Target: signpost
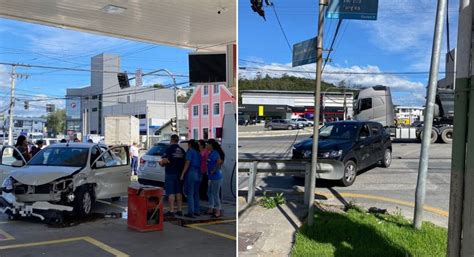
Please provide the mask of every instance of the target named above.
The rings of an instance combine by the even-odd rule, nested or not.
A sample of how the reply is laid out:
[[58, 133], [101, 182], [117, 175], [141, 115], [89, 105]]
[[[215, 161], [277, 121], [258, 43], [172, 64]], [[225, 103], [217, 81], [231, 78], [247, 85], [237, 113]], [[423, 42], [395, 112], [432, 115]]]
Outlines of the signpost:
[[293, 45], [293, 50], [292, 67], [295, 67], [313, 63], [317, 62], [316, 61], [316, 55], [317, 37], [304, 41], [298, 43]]
[[329, 4], [328, 9], [326, 13], [326, 18], [339, 19], [346, 19], [369, 20], [377, 20], [378, 4], [378, 0], [331, 0]]

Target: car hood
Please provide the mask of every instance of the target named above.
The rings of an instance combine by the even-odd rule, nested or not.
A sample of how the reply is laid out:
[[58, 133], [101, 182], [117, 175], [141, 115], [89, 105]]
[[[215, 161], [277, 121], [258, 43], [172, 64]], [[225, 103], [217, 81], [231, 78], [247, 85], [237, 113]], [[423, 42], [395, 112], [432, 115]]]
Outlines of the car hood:
[[28, 185], [33, 185], [33, 186], [46, 184], [63, 177], [68, 176], [83, 168], [78, 167], [56, 166], [39, 166], [26, 166], [18, 169], [9, 174], [10, 176], [17, 181], [23, 184]]
[[[318, 142], [318, 150], [344, 150], [348, 149], [352, 145], [352, 141], [350, 140], [341, 140], [327, 139], [323, 139]], [[311, 150], [312, 148], [313, 139], [309, 137], [309, 139], [304, 140], [294, 145], [295, 149], [300, 151], [307, 150]]]

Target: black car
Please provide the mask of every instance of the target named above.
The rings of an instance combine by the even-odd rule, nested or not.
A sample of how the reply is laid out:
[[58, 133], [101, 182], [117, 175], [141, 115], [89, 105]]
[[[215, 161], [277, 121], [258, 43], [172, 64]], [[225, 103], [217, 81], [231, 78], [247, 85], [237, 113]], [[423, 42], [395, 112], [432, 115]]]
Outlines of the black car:
[[[379, 163], [384, 167], [390, 167], [392, 156], [392, 146], [390, 136], [381, 124], [376, 122], [358, 121], [342, 121], [338, 122], [328, 123], [319, 130], [318, 157], [318, 161], [332, 166], [328, 171], [343, 175], [342, 177], [338, 176], [329, 176], [329, 179], [339, 179], [345, 187], [353, 184], [358, 171]], [[310, 159], [312, 152], [312, 137], [298, 143], [293, 146], [293, 159]], [[344, 172], [334, 172], [342, 168]]]

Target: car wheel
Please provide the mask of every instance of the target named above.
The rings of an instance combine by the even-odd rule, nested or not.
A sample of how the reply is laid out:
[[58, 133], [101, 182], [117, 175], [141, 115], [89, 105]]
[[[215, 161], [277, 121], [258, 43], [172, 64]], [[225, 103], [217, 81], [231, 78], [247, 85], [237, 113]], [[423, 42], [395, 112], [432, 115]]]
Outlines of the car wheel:
[[293, 126], [289, 125], [291, 126], [288, 126], [288, 130], [293, 130]]
[[46, 224], [54, 226], [57, 226], [63, 224], [64, 220], [64, 215], [60, 212], [55, 212], [46, 218]]
[[392, 158], [392, 154], [390, 149], [388, 148], [387, 148], [384, 153], [384, 156], [381, 162], [382, 163], [382, 167], [388, 168], [391, 164]]
[[274, 128], [271, 126], [266, 127], [269, 129], [267, 130], [272, 130]]
[[74, 202], [74, 212], [77, 216], [82, 217], [84, 217], [90, 214], [93, 206], [94, 200], [94, 198], [89, 187], [85, 186], [81, 186], [76, 190]]
[[341, 180], [342, 185], [347, 187], [352, 185], [354, 182], [356, 178], [357, 172], [357, 167], [354, 161], [350, 160], [346, 162], [344, 166], [344, 174], [342, 179]]

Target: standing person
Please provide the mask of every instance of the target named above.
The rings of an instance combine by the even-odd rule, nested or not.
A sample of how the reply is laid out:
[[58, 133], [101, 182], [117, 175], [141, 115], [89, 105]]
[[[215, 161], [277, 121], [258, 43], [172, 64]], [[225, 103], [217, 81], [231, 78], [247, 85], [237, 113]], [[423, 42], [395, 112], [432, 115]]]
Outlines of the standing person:
[[43, 146], [43, 140], [37, 140], [36, 143], [37, 146], [33, 146], [31, 152], [31, 157], [35, 156], [42, 148]]
[[[164, 216], [172, 216], [171, 217], [175, 215], [182, 216], [182, 185], [180, 182], [180, 174], [183, 169], [185, 160], [185, 150], [178, 145], [179, 141], [179, 137], [176, 135], [172, 135], [170, 141], [170, 145], [167, 149], [160, 162], [160, 166], [165, 166], [165, 188], [166, 194], [168, 198], [170, 209]], [[177, 208], [178, 210], [175, 214], [175, 199], [177, 202]]]
[[185, 182], [185, 187], [184, 185], [186, 196], [187, 196], [188, 212], [185, 217], [193, 218], [200, 215], [200, 205], [199, 188], [202, 175], [200, 170], [201, 164], [201, 156], [199, 150], [199, 145], [196, 141], [192, 139], [188, 141], [188, 150], [186, 153], [186, 160], [180, 180]]
[[206, 142], [203, 140], [199, 140], [199, 146], [201, 158], [201, 169], [202, 178], [199, 190], [200, 199], [203, 200], [208, 201], [208, 193], [207, 195], [208, 187], [207, 164], [208, 156], [209, 152], [206, 146]]
[[16, 141], [15, 148], [19, 151], [13, 151], [13, 157], [18, 160], [22, 160], [21, 156], [17, 153], [19, 152], [27, 162], [31, 159], [31, 155], [28, 150], [28, 142], [25, 136], [21, 135], [17, 138], [17, 143]]
[[225, 157], [225, 155], [217, 141], [213, 140], [207, 146], [209, 151], [208, 164], [208, 174], [209, 182], [208, 190], [209, 204], [209, 208], [206, 214], [212, 214], [213, 219], [214, 218], [222, 217], [221, 210], [220, 191], [222, 184], [223, 179], [222, 174], [221, 167]]
[[138, 165], [139, 154], [139, 150], [136, 142], [133, 142], [132, 147], [131, 145], [129, 152], [130, 150], [130, 156], [132, 157], [131, 164], [131, 171], [132, 175], [137, 175]]

